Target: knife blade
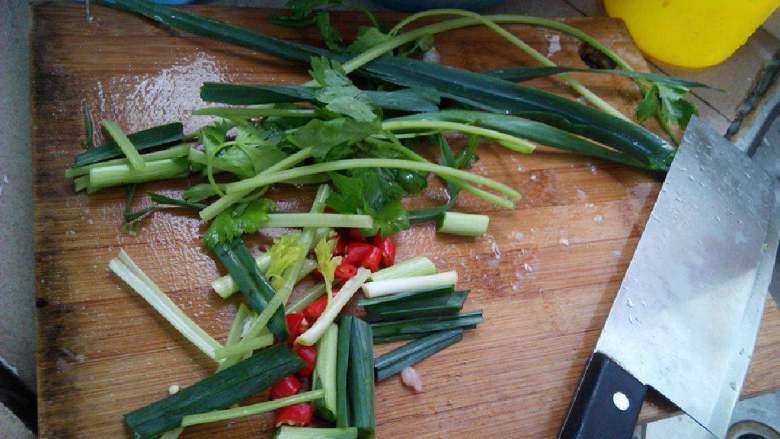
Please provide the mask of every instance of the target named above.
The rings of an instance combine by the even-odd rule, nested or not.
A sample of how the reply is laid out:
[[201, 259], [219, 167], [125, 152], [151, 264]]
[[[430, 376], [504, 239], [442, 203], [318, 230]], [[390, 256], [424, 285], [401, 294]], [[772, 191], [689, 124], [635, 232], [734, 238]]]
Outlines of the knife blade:
[[588, 362], [559, 435], [563, 439], [613, 439], [631, 438], [647, 388], [654, 388], [716, 436], [723, 438], [750, 361], [767, 292], [769, 255], [777, 246], [777, 229], [769, 224], [776, 206], [774, 181], [748, 157], [700, 120], [690, 121], [607, 319], [593, 354]]

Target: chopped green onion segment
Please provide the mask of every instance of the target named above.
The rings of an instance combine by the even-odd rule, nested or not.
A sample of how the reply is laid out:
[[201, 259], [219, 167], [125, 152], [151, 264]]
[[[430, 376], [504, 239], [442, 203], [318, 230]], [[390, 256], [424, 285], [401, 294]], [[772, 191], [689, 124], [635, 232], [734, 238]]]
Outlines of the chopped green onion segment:
[[430, 275], [436, 273], [437, 269], [435, 265], [429, 258], [422, 256], [416, 256], [397, 263], [394, 265], [372, 273], [370, 277], [372, 281], [378, 281], [401, 278], [408, 277]]
[[417, 276], [384, 280], [369, 282], [362, 286], [364, 294], [369, 298], [405, 292], [421, 291], [454, 286], [457, 282], [458, 276], [456, 271], [450, 271], [424, 276]]
[[465, 236], [481, 236], [485, 234], [487, 230], [489, 222], [489, 216], [485, 215], [469, 214], [447, 211], [440, 219], [437, 225], [437, 231], [443, 233]]

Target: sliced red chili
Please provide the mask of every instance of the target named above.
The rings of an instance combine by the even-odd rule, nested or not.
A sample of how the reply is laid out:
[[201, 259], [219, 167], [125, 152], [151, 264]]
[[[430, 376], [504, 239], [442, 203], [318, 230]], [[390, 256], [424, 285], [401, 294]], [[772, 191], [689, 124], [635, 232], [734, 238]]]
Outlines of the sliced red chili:
[[353, 277], [357, 272], [357, 267], [350, 263], [343, 262], [337, 266], [334, 273], [334, 277], [338, 280], [344, 282]]
[[376, 246], [380, 248], [382, 255], [382, 264], [385, 268], [393, 265], [395, 261], [396, 251], [396, 246], [394, 241], [390, 237], [386, 237], [381, 239], [378, 245]]
[[323, 296], [313, 302], [304, 308], [303, 313], [310, 325], [314, 323], [319, 317], [323, 312], [327, 304], [327, 297]]
[[311, 423], [313, 415], [313, 407], [311, 403], [298, 403], [275, 410], [275, 423], [276, 427], [280, 427], [281, 425], [302, 426], [306, 426]]
[[364, 237], [362, 234], [360, 229], [356, 228], [351, 228], [349, 229], [348, 230], [348, 234], [350, 241], [357, 242], [362, 242], [364, 241]]
[[277, 399], [291, 396], [297, 394], [300, 390], [302, 386], [300, 381], [293, 375], [288, 375], [281, 379], [270, 388], [269, 397], [271, 399]]
[[304, 332], [302, 326], [305, 316], [303, 313], [290, 313], [285, 316], [289, 335], [287, 341], [288, 344], [293, 342], [297, 336]]
[[373, 247], [369, 255], [362, 261], [360, 265], [368, 269], [373, 272], [379, 270], [382, 258], [382, 254], [381, 250], [377, 247]]
[[317, 354], [316, 347], [312, 346], [296, 345], [293, 350], [306, 364], [306, 366], [297, 372], [298, 376], [304, 378], [311, 376], [312, 372], [314, 368]]
[[356, 243], [351, 241], [346, 247], [346, 255], [342, 261], [351, 264], [358, 265], [364, 261], [369, 255], [374, 247], [373, 245], [365, 243], [360, 242]]

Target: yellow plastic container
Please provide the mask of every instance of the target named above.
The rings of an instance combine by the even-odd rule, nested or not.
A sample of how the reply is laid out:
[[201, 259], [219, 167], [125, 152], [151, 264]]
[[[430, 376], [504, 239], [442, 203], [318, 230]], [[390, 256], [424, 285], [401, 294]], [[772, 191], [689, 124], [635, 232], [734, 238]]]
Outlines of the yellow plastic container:
[[750, 36], [780, 4], [780, 0], [604, 0], [605, 9], [610, 16], [622, 18], [639, 48], [651, 57], [673, 65], [696, 68], [709, 66], [721, 63], [746, 41]]

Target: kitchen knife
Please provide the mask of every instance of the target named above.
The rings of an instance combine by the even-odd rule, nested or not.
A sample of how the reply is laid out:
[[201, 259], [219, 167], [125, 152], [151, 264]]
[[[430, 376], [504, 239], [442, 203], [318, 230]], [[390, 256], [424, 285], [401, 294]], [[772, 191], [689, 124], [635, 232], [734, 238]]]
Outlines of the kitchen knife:
[[777, 226], [770, 219], [777, 216], [774, 181], [748, 157], [700, 120], [694, 118], [685, 133], [612, 307], [595, 349], [586, 367], [559, 435], [560, 439], [631, 439], [647, 388], [653, 387], [718, 438], [724, 436], [750, 361], [764, 305], [778, 241]]

